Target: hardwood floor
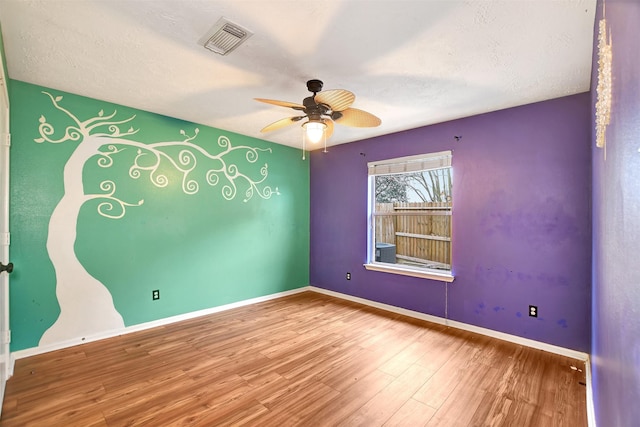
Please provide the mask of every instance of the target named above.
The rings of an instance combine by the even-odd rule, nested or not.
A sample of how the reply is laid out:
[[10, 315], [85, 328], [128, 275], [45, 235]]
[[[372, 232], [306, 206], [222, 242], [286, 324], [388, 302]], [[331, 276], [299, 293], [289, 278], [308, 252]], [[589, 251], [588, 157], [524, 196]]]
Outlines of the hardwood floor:
[[16, 361], [14, 376], [8, 382], [0, 426], [240, 426], [496, 426], [587, 426], [584, 363], [579, 361], [479, 335], [410, 318], [311, 292], [304, 293]]

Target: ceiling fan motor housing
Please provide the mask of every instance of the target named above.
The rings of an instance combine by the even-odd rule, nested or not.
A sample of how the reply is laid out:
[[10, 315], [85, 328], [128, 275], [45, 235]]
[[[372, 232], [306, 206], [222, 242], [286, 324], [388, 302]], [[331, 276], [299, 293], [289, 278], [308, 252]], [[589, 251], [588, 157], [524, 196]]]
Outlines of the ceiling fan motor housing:
[[314, 96], [310, 96], [303, 100], [303, 104], [305, 108], [304, 112], [308, 115], [311, 120], [320, 120], [322, 115], [328, 115], [329, 109], [326, 105], [317, 103]]
[[307, 81], [307, 87], [309, 91], [315, 94], [321, 91], [323, 86], [323, 82], [320, 80], [316, 79], [312, 79]]

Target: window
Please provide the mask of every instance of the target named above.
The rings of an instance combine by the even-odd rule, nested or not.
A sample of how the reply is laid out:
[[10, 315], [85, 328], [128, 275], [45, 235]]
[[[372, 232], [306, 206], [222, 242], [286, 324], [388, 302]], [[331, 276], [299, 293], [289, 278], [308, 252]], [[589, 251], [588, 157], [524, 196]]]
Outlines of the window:
[[453, 280], [451, 268], [452, 173], [451, 166], [451, 150], [436, 153], [385, 160], [368, 164], [369, 182], [369, 233], [367, 269], [441, 280], [449, 282]]

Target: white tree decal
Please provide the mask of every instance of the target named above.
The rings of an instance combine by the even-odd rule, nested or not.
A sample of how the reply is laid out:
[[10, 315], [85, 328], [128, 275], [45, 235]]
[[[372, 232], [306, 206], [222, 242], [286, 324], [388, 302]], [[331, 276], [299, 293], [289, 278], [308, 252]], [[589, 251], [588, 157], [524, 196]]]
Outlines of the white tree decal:
[[[240, 167], [229, 160], [232, 152], [240, 152], [248, 164], [255, 164], [263, 151], [271, 153], [271, 149], [263, 149], [246, 146], [233, 146], [227, 136], [220, 136], [217, 141], [220, 152], [213, 154], [194, 142], [199, 132], [196, 127], [192, 136], [181, 130], [182, 140], [144, 144], [127, 138], [139, 131], [133, 127], [123, 130], [136, 116], [116, 121], [116, 111], [106, 117], [102, 109], [95, 117], [82, 121], [59, 104], [63, 97], [44, 92], [49, 97], [55, 108], [68, 116], [72, 124], [66, 126], [62, 136], [56, 138], [54, 126], [41, 115], [37, 143], [61, 143], [69, 141], [78, 143], [65, 165], [63, 174], [64, 194], [51, 215], [47, 240], [47, 249], [56, 273], [56, 294], [60, 309], [59, 317], [40, 339], [40, 345], [53, 344], [124, 328], [123, 318], [115, 308], [111, 294], [103, 284], [89, 274], [77, 259], [74, 249], [78, 216], [82, 205], [91, 200], [98, 200], [97, 212], [104, 217], [115, 219], [123, 218], [129, 208], [142, 206], [144, 199], [133, 202], [120, 199], [116, 193], [116, 182], [106, 179], [99, 184], [99, 193], [85, 194], [82, 178], [82, 170], [87, 161], [97, 155], [99, 167], [108, 168], [114, 164], [114, 157], [126, 150], [136, 149], [136, 154], [129, 170], [129, 177], [136, 180], [146, 175], [155, 187], [167, 187], [171, 181], [163, 172], [168, 166], [179, 173], [183, 193], [191, 195], [199, 191], [201, 181], [213, 187], [220, 185], [223, 198], [230, 201], [236, 197], [239, 185], [246, 187], [243, 201], [247, 202], [256, 195], [266, 200], [279, 193], [277, 189], [264, 184], [269, 174], [266, 162], [260, 169], [257, 181], [242, 171]], [[199, 162], [206, 162], [205, 174], [198, 179], [195, 169]]]

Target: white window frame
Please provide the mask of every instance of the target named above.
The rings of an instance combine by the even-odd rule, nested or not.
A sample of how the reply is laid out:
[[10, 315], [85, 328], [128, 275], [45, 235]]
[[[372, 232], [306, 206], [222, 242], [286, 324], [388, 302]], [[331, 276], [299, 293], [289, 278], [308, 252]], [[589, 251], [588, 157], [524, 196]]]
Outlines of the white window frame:
[[[455, 278], [453, 274], [453, 259], [450, 271], [424, 268], [398, 264], [383, 263], [375, 261], [375, 224], [374, 220], [375, 198], [375, 177], [380, 175], [445, 168], [451, 166], [452, 150], [390, 159], [368, 163], [368, 207], [367, 262], [363, 265], [367, 270], [376, 271], [448, 282], [452, 282]], [[451, 214], [453, 219], [453, 208]]]

